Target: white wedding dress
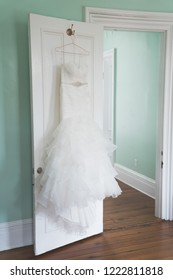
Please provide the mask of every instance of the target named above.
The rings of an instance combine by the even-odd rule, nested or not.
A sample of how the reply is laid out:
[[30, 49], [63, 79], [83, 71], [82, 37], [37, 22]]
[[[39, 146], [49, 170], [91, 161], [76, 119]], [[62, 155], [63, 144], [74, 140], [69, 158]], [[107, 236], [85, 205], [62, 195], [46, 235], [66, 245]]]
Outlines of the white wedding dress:
[[101, 131], [92, 118], [91, 105], [91, 99], [89, 91], [87, 74], [88, 72], [87, 66], [84, 65], [79, 67], [73, 64], [62, 65], [61, 72], [60, 110], [61, 117], [61, 121], [53, 134], [52, 141], [48, 148], [43, 170], [43, 174], [39, 183], [42, 187], [38, 197], [38, 206], [46, 209], [46, 213], [50, 216], [63, 228], [68, 231], [84, 231], [97, 219], [94, 215], [95, 211], [95, 202], [109, 196], [116, 197], [121, 194], [121, 190], [118, 184], [114, 178], [117, 174], [110, 161], [108, 154], [113, 152], [115, 146], [104, 138]]

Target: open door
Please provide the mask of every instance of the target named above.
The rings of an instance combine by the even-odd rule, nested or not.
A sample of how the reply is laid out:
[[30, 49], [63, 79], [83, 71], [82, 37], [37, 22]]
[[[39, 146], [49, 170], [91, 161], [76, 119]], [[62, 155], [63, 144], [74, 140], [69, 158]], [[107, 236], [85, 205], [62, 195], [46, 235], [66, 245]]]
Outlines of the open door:
[[[104, 51], [103, 57], [104, 73], [104, 97], [103, 116], [103, 131], [104, 135], [107, 139], [113, 143], [115, 142], [114, 135], [114, 89], [115, 71], [114, 67], [115, 61], [115, 49], [112, 49]], [[110, 159], [112, 163], [114, 162], [113, 158], [113, 154], [110, 154]]]
[[106, 138], [113, 142], [113, 134], [114, 106], [114, 84], [115, 76], [114, 72], [115, 72], [114, 66], [115, 60], [115, 49], [109, 49], [111, 50], [104, 51], [103, 57], [104, 63], [104, 106], [103, 111], [104, 115], [103, 120], [103, 131]]
[[[29, 19], [30, 51], [31, 79], [31, 93], [32, 107], [33, 129], [33, 170], [34, 202], [34, 240], [35, 254], [37, 255], [93, 235], [103, 232], [103, 202], [98, 202], [97, 209], [97, 221], [83, 235], [74, 233], [70, 234], [61, 230], [47, 218], [46, 214], [42, 215], [36, 214], [35, 207], [35, 203], [37, 196], [37, 181], [42, 171], [42, 164], [41, 162], [44, 149], [52, 133], [59, 122], [59, 99], [60, 77], [60, 65], [64, 63], [71, 62], [80, 63], [83, 59], [87, 59], [87, 63], [89, 67], [89, 73], [90, 77], [89, 84], [92, 95], [93, 112], [93, 116], [98, 125], [102, 127], [102, 123], [103, 119], [102, 114], [102, 92], [103, 88], [102, 83], [102, 67], [103, 63], [102, 59], [103, 55], [102, 44], [103, 40], [102, 35], [102, 27], [93, 24], [71, 21], [31, 14]], [[72, 38], [67, 35], [66, 31], [72, 24], [75, 31], [75, 42], [87, 51], [89, 55], [87, 57], [82, 55], [74, 54], [75, 50], [67, 52], [55, 51], [63, 45], [68, 44], [72, 44]]]

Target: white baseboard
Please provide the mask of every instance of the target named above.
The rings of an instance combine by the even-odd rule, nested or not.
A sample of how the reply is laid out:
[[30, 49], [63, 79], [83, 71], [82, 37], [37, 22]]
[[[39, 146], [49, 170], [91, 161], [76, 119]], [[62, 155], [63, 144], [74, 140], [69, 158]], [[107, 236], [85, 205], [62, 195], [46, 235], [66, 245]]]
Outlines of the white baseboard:
[[32, 223], [32, 219], [24, 219], [26, 220], [21, 220], [10, 222], [4, 223], [0, 223], [0, 251], [2, 251], [25, 246], [33, 244], [32, 227], [33, 227]]
[[115, 168], [118, 173], [117, 177], [116, 178], [132, 187], [145, 194], [155, 199], [155, 192], [156, 184], [155, 180], [153, 180], [132, 170], [118, 164], [114, 164]]

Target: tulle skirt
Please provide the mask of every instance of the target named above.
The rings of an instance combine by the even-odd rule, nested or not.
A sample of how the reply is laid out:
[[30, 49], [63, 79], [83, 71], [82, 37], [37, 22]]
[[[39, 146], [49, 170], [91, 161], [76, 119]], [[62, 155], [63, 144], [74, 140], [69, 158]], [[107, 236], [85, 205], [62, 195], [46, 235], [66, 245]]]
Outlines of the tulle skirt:
[[44, 208], [49, 215], [55, 218], [60, 225], [70, 231], [75, 229], [75, 231], [85, 229], [91, 225], [95, 219], [94, 212], [95, 202], [111, 196], [116, 197], [121, 194], [121, 190], [115, 179], [117, 173], [112, 165], [108, 155], [112, 153], [116, 146], [111, 143], [104, 138], [101, 131], [92, 119], [84, 117], [74, 117], [63, 120], [55, 130], [51, 144], [47, 148], [43, 169], [43, 173], [38, 184], [42, 186], [37, 199], [38, 206]]

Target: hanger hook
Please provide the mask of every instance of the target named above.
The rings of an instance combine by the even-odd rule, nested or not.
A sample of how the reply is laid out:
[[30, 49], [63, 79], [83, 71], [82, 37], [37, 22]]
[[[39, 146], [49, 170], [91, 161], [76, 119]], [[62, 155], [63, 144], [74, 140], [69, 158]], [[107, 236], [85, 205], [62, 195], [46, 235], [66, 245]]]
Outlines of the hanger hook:
[[71, 28], [69, 28], [66, 30], [66, 34], [69, 36], [71, 36], [75, 34], [75, 30], [73, 30], [73, 24], [71, 24]]

